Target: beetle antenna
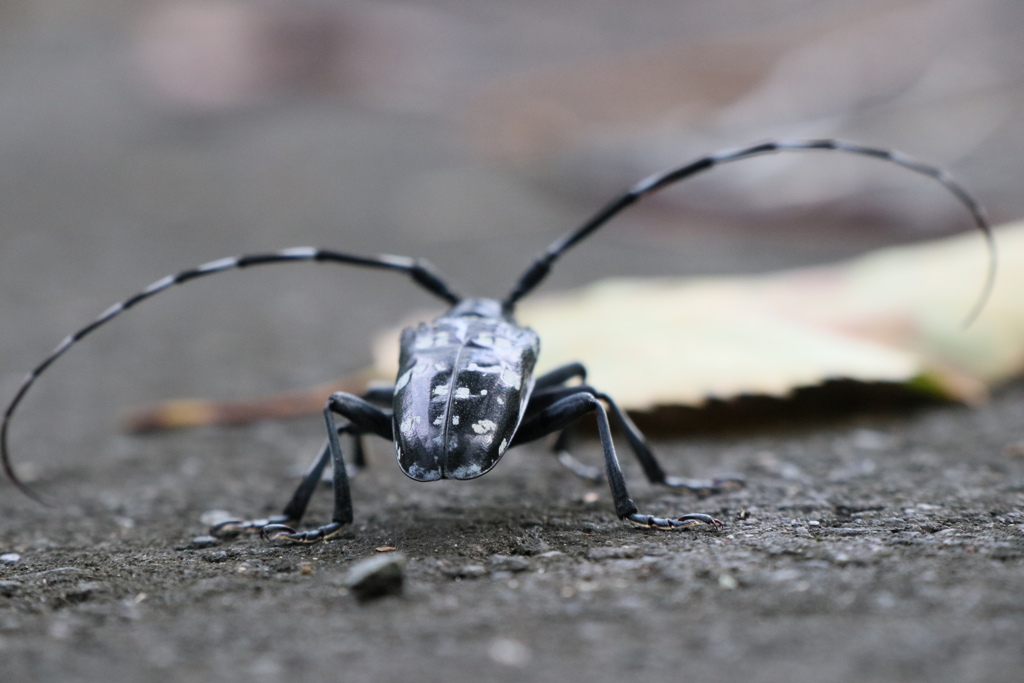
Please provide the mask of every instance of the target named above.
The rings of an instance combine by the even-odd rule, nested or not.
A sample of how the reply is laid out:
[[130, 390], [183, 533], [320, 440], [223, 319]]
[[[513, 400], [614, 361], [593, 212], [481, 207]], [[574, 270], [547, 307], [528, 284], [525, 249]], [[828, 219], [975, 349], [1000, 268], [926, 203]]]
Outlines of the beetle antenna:
[[453, 305], [459, 303], [462, 297], [452, 291], [432, 266], [425, 260], [386, 254], [371, 256], [363, 256], [309, 247], [297, 247], [269, 253], [223, 258], [163, 278], [154, 282], [140, 292], [110, 307], [91, 323], [65, 338], [45, 360], [28, 373], [4, 413], [0, 427], [0, 461], [6, 475], [20, 491], [39, 502], [49, 504], [17, 475], [12, 466], [8, 444], [8, 432], [12, 416], [28, 391], [42, 373], [71, 347], [90, 333], [137, 304], [175, 285], [224, 271], [268, 264], [294, 262], [329, 262], [406, 272], [415, 282], [431, 293]]
[[988, 252], [988, 265], [986, 277], [979, 296], [963, 322], [968, 327], [977, 317], [991, 294], [996, 275], [996, 249], [991, 227], [981, 204], [944, 169], [923, 163], [896, 151], [870, 147], [835, 139], [771, 141], [743, 148], [718, 152], [665, 172], [655, 174], [641, 181], [627, 192], [609, 203], [580, 227], [555, 241], [537, 257], [520, 278], [503, 304], [506, 311], [511, 311], [519, 300], [535, 288], [548, 274], [553, 264], [561, 255], [635, 202], [666, 187], [725, 163], [777, 152], [795, 150], [832, 150], [881, 159], [934, 179], [947, 188], [968, 210], [985, 239]]

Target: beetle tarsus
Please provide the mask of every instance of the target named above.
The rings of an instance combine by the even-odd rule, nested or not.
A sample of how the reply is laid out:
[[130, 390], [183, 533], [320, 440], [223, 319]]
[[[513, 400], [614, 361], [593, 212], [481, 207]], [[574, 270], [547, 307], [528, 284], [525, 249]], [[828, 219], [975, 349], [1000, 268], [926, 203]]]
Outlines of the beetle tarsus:
[[605, 476], [603, 471], [596, 467], [588, 465], [575, 458], [572, 454], [565, 450], [559, 450], [557, 453], [557, 458], [560, 464], [578, 477], [591, 483], [597, 484], [605, 482]]
[[263, 529], [272, 525], [281, 525], [293, 520], [286, 516], [281, 515], [269, 518], [249, 520], [229, 520], [223, 521], [211, 526], [209, 530], [210, 535], [220, 538], [234, 537], [246, 533], [262, 533]]
[[725, 526], [723, 522], [706, 514], [698, 513], [687, 514], [674, 519], [656, 517], [639, 513], [634, 513], [625, 517], [626, 521], [636, 526], [664, 530], [673, 530], [691, 527], [701, 524], [708, 524], [717, 529], [721, 529]]
[[261, 538], [266, 541], [287, 541], [306, 544], [316, 543], [329, 539], [341, 531], [345, 524], [338, 522], [333, 522], [316, 529], [301, 532], [283, 524], [271, 524], [262, 528], [260, 532]]

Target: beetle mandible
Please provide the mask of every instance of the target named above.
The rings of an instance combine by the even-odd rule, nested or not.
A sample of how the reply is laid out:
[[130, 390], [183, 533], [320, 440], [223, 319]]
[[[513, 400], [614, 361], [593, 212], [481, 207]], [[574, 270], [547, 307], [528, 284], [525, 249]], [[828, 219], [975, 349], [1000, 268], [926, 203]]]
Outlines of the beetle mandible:
[[[355, 462], [362, 464], [360, 436], [371, 433], [394, 442], [401, 471], [414, 480], [472, 479], [492, 470], [507, 449], [560, 431], [563, 446], [566, 427], [585, 414], [595, 413], [604, 457], [604, 469], [618, 517], [642, 528], [675, 529], [706, 523], [720, 529], [722, 521], [697, 512], [666, 519], [641, 513], [631, 498], [612, 441], [611, 422], [618, 424], [649, 482], [705, 495], [744, 485], [734, 477], [697, 482], [668, 476], [629, 417], [607, 395], [586, 384], [585, 366], [574, 362], [535, 378], [533, 371], [541, 346], [536, 332], [515, 323], [515, 304], [543, 281], [558, 258], [633, 203], [668, 186], [727, 162], [788, 150], [830, 150], [877, 158], [929, 177], [944, 185], [968, 210], [985, 238], [989, 256], [988, 278], [968, 321], [981, 309], [994, 281], [994, 239], [981, 204], [945, 171], [892, 151], [834, 139], [772, 141], [733, 150], [721, 151], [645, 179], [609, 203], [579, 227], [551, 244], [535, 258], [503, 300], [462, 297], [424, 260], [392, 255], [361, 256], [343, 252], [307, 247], [216, 260], [156, 281], [140, 292], [106, 310], [90, 324], [67, 337], [26, 376], [5, 411], [0, 432], [0, 457], [5, 473], [23, 493], [40, 500], [13, 470], [8, 447], [8, 432], [12, 416], [31, 386], [49, 366], [82, 338], [135, 305], [175, 285], [219, 272], [267, 264], [298, 262], [328, 262], [401, 272], [451, 306], [442, 316], [404, 331], [401, 338], [400, 367], [394, 386], [357, 396], [338, 392], [328, 398], [324, 411], [328, 440], [280, 516], [262, 520], [232, 521], [216, 525], [216, 533], [258, 529], [263, 537], [305, 543], [327, 539], [353, 521], [349, 479], [338, 436], [348, 434], [356, 440]], [[331, 522], [306, 532], [295, 529], [328, 463], [332, 462], [334, 507]], [[580, 474], [586, 469], [562, 451], [561, 460]]]

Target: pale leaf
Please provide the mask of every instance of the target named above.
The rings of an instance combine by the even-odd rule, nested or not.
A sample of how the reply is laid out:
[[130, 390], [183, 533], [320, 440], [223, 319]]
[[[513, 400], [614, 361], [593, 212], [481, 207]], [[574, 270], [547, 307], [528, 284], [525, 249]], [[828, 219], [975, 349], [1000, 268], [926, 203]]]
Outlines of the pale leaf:
[[[985, 282], [987, 263], [983, 240], [974, 233], [911, 246], [881, 250], [841, 264], [750, 277], [604, 280], [576, 291], [527, 299], [519, 308], [519, 321], [535, 328], [543, 338], [539, 373], [569, 361], [582, 361], [589, 370], [588, 382], [612, 396], [627, 410], [642, 411], [674, 406], [700, 406], [712, 399], [729, 400], [745, 395], [785, 397], [797, 389], [836, 380], [905, 384], [968, 403], [985, 399], [988, 388], [1024, 371], [1024, 221], [995, 229], [1000, 261], [997, 282], [981, 313], [968, 329], [963, 324]], [[140, 411], [129, 419], [128, 430], [142, 430], [287, 416], [321, 410], [326, 396], [333, 390], [357, 391], [352, 379], [306, 391], [241, 402], [176, 401]], [[373, 377], [391, 382], [396, 375], [398, 328], [381, 336], [374, 346], [376, 365], [359, 376], [360, 384]]]

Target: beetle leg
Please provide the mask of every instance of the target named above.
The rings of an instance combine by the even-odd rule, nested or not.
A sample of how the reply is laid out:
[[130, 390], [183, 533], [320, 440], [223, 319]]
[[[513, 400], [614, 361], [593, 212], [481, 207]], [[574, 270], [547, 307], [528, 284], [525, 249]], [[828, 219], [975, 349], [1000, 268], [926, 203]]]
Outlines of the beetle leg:
[[[214, 532], [258, 531], [265, 540], [286, 540], [305, 543], [317, 542], [333, 536], [344, 526], [351, 523], [353, 517], [348, 473], [342, 455], [339, 437], [340, 433], [348, 433], [359, 439], [363, 434], [372, 433], [387, 439], [392, 439], [391, 415], [362, 398], [339, 392], [330, 397], [323, 412], [328, 431], [328, 439], [320, 454], [306, 473], [281, 515], [270, 519], [245, 522], [226, 522], [215, 527]], [[301, 519], [318, 482], [322, 477], [329, 459], [333, 470], [334, 510], [331, 523], [309, 531], [297, 531], [286, 523], [297, 524]], [[338, 427], [334, 414], [347, 418], [348, 423]]]
[[[349, 433], [352, 445], [351, 470], [348, 474], [350, 478], [367, 466], [363, 437], [367, 432], [350, 423], [341, 427], [337, 433]], [[371, 386], [360, 396], [365, 400], [371, 403], [385, 407], [390, 406], [393, 399], [394, 391], [394, 385]], [[332, 475], [325, 475], [326, 468], [322, 467], [320, 473], [321, 480], [331, 484]], [[324, 449], [319, 457], [329, 458], [328, 444], [325, 439]], [[299, 520], [292, 518], [293, 523]]]
[[303, 516], [310, 500], [318, 484], [323, 479], [323, 473], [330, 458], [329, 444], [325, 441], [320, 453], [304, 474], [299, 484], [281, 515], [264, 519], [244, 520], [229, 520], [221, 522], [211, 527], [210, 534], [214, 536], [228, 536], [246, 532], [260, 532], [268, 526], [292, 523], [297, 524]]
[[705, 514], [687, 514], [675, 519], [660, 518], [642, 514], [630, 497], [622, 471], [615, 452], [607, 410], [592, 388], [584, 387], [560, 398], [531, 414], [524, 421], [512, 445], [530, 441], [564, 428], [580, 417], [591, 412], [595, 412], [605, 461], [605, 472], [612, 494], [616, 513], [620, 518], [639, 526], [663, 529], [670, 529], [686, 527], [701, 523], [707, 523], [719, 528], [724, 525], [718, 520]]
[[699, 480], [668, 476], [649, 447], [642, 433], [636, 426], [625, 411], [621, 410], [611, 397], [601, 392], [595, 392], [595, 396], [603, 401], [608, 405], [614, 419], [625, 435], [647, 478], [651, 483], [689, 491], [700, 496], [710, 495], [745, 487], [745, 481], [739, 477], [725, 477], [708, 480]]
[[[353, 474], [367, 466], [364, 447], [363, 437], [367, 432], [351, 422], [339, 430], [339, 434], [344, 431], [348, 431], [352, 439], [352, 464], [354, 469]], [[367, 389], [361, 396], [363, 400], [376, 405], [387, 407], [391, 405], [394, 394], [394, 385], [374, 386]], [[329, 444], [324, 444], [326, 449]]]
[[578, 362], [574, 362], [563, 365], [537, 377], [535, 381], [535, 390], [545, 389], [562, 385], [571, 379], [577, 378], [582, 382], [586, 382], [587, 372], [585, 366]]
[[[333, 483], [333, 472], [326, 474], [326, 466], [330, 459], [329, 441], [325, 439], [324, 445], [317, 457], [303, 474], [300, 482], [281, 514], [273, 517], [249, 520], [226, 520], [212, 526], [209, 533], [214, 536], [231, 536], [248, 532], [260, 532], [269, 525], [282, 524], [299, 524], [319, 483]], [[337, 429], [339, 435], [347, 433], [351, 439], [352, 451], [350, 478], [366, 466], [363, 438], [365, 432], [356, 428], [353, 424], [349, 423]]]
[[338, 435], [340, 431], [336, 423], [335, 414], [345, 417], [361, 433], [372, 433], [389, 440], [393, 439], [392, 415], [362, 398], [338, 391], [329, 398], [323, 412], [328, 432], [328, 446], [333, 468], [334, 510], [330, 523], [309, 531], [298, 531], [284, 524], [271, 524], [261, 528], [261, 536], [266, 540], [285, 540], [303, 543], [312, 543], [327, 539], [339, 532], [342, 527], [351, 523], [353, 516], [349, 482]]
[[[367, 466], [363, 437], [367, 432], [350, 423], [340, 427], [337, 434], [349, 433], [352, 445], [351, 470], [348, 474], [350, 478]], [[393, 398], [394, 390], [393, 385], [369, 387], [360, 397], [371, 403], [382, 406], [390, 406]], [[329, 443], [325, 440], [323, 450], [318, 457], [329, 459]], [[323, 475], [326, 467], [321, 467], [319, 477], [328, 482], [332, 481], [331, 477]], [[297, 523], [299, 518], [289, 518]]]
[[602, 483], [605, 479], [604, 474], [600, 468], [589, 465], [577, 459], [569, 450], [569, 444], [572, 432], [570, 427], [561, 431], [552, 448], [560, 464], [579, 478], [595, 484]]
[[[570, 452], [571, 430], [566, 429], [561, 431], [552, 448], [560, 464], [577, 476], [592, 483], [604, 482], [604, 475], [600, 468], [588, 465], [575, 458]], [[586, 382], [587, 371], [584, 365], [578, 362], [573, 362], [554, 369], [536, 378], [535, 389], [535, 394], [549, 390], [568, 389], [560, 385], [572, 379], [579, 379], [582, 383]]]
[[[534, 394], [530, 406], [531, 410], [543, 409], [566, 396], [581, 392], [589, 393], [607, 404], [612, 418], [623, 432], [647, 478], [651, 483], [688, 491], [701, 496], [710, 495], [745, 487], [744, 479], [737, 477], [724, 477], [707, 480], [688, 479], [668, 476], [649, 447], [642, 433], [628, 416], [610, 396], [586, 385], [567, 387], [550, 387]], [[568, 439], [567, 433], [563, 430], [555, 444], [555, 451], [561, 463], [582, 478], [597, 481], [601, 479], [599, 471], [579, 462], [567, 451]]]
[[[269, 518], [249, 520], [229, 520], [221, 522], [211, 527], [210, 534], [216, 536], [230, 536], [247, 532], [261, 532], [266, 527], [272, 525], [298, 524], [304, 515], [313, 494], [320, 483], [326, 480], [332, 483], [333, 473], [329, 478], [325, 477], [326, 466], [332, 456], [327, 439], [317, 457], [303, 474], [300, 482], [291, 498], [284, 508], [282, 514]], [[366, 433], [350, 423], [338, 428], [338, 435], [348, 433], [352, 441], [352, 460], [353, 472], [349, 473], [349, 478], [366, 465], [362, 437]]]

